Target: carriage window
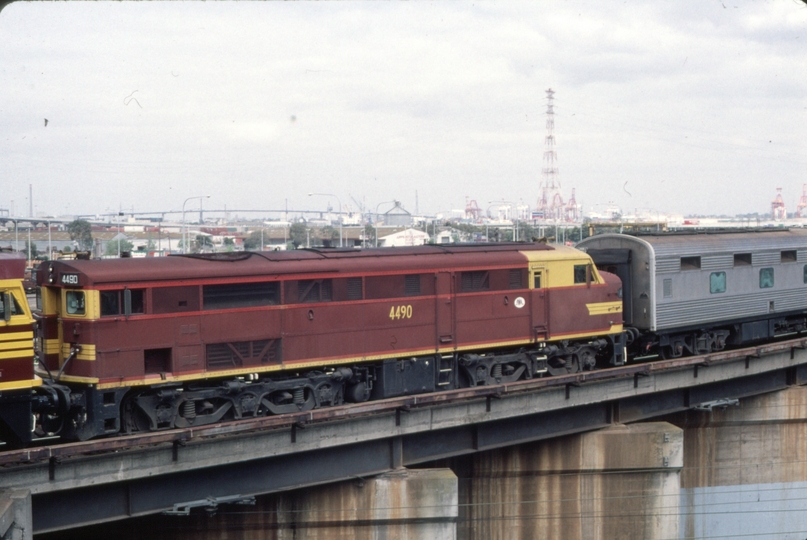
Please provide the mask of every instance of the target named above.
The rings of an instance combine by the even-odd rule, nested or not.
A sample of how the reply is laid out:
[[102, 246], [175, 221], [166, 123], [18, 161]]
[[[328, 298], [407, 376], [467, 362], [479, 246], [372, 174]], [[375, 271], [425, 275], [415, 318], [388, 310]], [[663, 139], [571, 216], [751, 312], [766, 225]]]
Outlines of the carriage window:
[[469, 272], [462, 272], [461, 277], [461, 288], [462, 292], [481, 291], [490, 289], [489, 280], [489, 272], [485, 271], [473, 271]]
[[586, 273], [587, 265], [574, 265], [574, 283], [577, 284], [586, 283]]
[[70, 290], [65, 292], [66, 313], [70, 315], [85, 315], [85, 295], [83, 291], [78, 291]]
[[726, 289], [726, 272], [714, 272], [710, 274], [710, 293], [714, 294], [719, 293], [725, 293]]
[[782, 263], [791, 262], [797, 262], [797, 250], [786, 250], [781, 252], [780, 260]]
[[803, 268], [803, 280], [807, 285], [807, 266], [806, 264]]
[[752, 265], [752, 253], [739, 253], [734, 255], [734, 267], [741, 266], [748, 266]]
[[203, 309], [207, 310], [275, 305], [279, 303], [279, 282], [265, 282], [263, 283], [244, 283], [213, 285], [203, 285]]
[[760, 288], [772, 288], [774, 285], [774, 268], [761, 268], [759, 274], [759, 284]]
[[327, 279], [321, 280], [302, 280], [298, 281], [298, 302], [303, 303], [312, 303], [332, 301], [333, 297], [332, 292], [332, 280]]
[[680, 262], [680, 266], [681, 270], [696, 270], [701, 268], [701, 256], [694, 256], [692, 257], [681, 257]]

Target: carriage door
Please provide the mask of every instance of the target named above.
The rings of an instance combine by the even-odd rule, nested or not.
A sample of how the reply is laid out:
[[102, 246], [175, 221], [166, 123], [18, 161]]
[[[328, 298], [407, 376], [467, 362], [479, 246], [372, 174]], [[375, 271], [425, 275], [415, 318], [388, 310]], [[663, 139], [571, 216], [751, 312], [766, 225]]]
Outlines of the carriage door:
[[533, 334], [536, 341], [542, 341], [548, 338], [549, 333], [547, 313], [548, 299], [547, 276], [547, 269], [544, 267], [531, 267], [530, 271], [531, 287], [531, 315]]
[[436, 274], [436, 289], [435, 287], [437, 346], [438, 350], [443, 349], [453, 343], [454, 304], [452, 282], [452, 275], [448, 272], [440, 272]]
[[631, 272], [632, 264], [632, 251], [628, 249], [591, 249], [586, 251], [592, 258], [598, 269], [604, 271], [617, 275], [622, 282], [623, 314], [623, 321], [626, 326], [633, 324], [633, 304]]

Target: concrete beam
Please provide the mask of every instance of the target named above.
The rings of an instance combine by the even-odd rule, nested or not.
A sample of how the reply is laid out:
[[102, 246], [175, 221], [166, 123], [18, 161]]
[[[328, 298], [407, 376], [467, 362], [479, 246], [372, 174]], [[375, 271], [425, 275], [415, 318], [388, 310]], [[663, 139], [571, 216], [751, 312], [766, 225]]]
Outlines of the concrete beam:
[[455, 540], [459, 501], [457, 476], [446, 468], [413, 470], [401, 468], [372, 478], [355, 478], [344, 482], [257, 497], [251, 504], [227, 504], [191, 510], [189, 515], [152, 515], [127, 522], [127, 530], [141, 533], [122, 534], [120, 523], [103, 524], [77, 531], [75, 537], [98, 538], [141, 538], [146, 530], [150, 540], [170, 540], [182, 537], [197, 540], [214, 540], [233, 537], [244, 539], [281, 540], [404, 540], [414, 539]]
[[[179, 518], [185, 528], [199, 526], [212, 538], [221, 538], [220, 533], [233, 530], [270, 530], [272, 540], [372, 540], [376, 539], [403, 540], [418, 538], [433, 540], [455, 540], [458, 509], [458, 485], [456, 475], [449, 469], [429, 469], [419, 470], [397, 469], [388, 473], [369, 479], [361, 479], [259, 498], [255, 507], [247, 513], [211, 517], [197, 516], [190, 519]], [[164, 517], [159, 523], [169, 523]]]

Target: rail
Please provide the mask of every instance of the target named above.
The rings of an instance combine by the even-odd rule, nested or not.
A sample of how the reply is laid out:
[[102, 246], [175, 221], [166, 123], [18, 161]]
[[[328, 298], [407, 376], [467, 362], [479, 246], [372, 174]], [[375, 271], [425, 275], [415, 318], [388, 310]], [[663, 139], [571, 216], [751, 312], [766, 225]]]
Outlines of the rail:
[[638, 378], [665, 371], [692, 368], [697, 379], [699, 369], [744, 358], [748, 368], [752, 359], [778, 352], [790, 350], [793, 359], [793, 351], [807, 349], [807, 337], [786, 341], [698, 356], [666, 360], [649, 361], [623, 366], [565, 375], [527, 380], [506, 384], [461, 389], [395, 398], [365, 403], [344, 405], [301, 412], [232, 421], [215, 425], [120, 436], [112, 438], [50, 445], [25, 449], [0, 452], [0, 466], [18, 465], [52, 459], [63, 459], [109, 452], [118, 452], [132, 448], [165, 444], [186, 444], [192, 440], [241, 434], [262, 430], [279, 429], [290, 429], [316, 423], [349, 419], [392, 412], [398, 414], [403, 411], [476, 399], [499, 399], [507, 395], [539, 391], [546, 388], [563, 387], [567, 389], [598, 381], [629, 377]]

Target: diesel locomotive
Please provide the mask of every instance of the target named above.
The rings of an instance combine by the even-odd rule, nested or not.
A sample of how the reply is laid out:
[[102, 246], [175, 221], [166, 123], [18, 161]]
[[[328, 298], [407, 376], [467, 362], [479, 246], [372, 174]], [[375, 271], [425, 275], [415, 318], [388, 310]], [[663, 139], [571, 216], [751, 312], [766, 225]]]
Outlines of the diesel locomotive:
[[[619, 278], [597, 270], [589, 256], [569, 247], [519, 243], [356, 250], [333, 249], [176, 256], [162, 258], [52, 261], [41, 264], [37, 273], [37, 376], [30, 379], [42, 388], [29, 393], [39, 429], [74, 441], [115, 434], [178, 428], [411, 394], [509, 382], [538, 376], [592, 369], [597, 365], [619, 365], [625, 361]], [[26, 443], [25, 430], [16, 429], [17, 442]]]

